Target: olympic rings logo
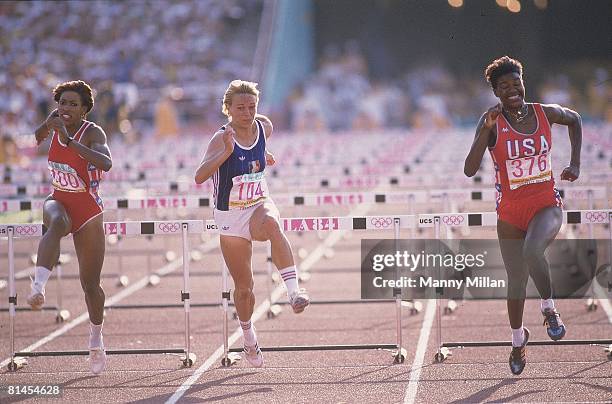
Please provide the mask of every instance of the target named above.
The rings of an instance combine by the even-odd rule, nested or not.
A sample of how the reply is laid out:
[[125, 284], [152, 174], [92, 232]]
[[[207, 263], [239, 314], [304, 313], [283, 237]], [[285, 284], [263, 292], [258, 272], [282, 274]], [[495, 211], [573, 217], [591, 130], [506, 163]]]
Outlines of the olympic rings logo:
[[15, 233], [16, 233], [23, 236], [30, 236], [36, 234], [37, 228], [37, 226], [31, 225], [21, 225], [15, 227]]
[[164, 223], [159, 223], [158, 227], [162, 232], [167, 233], [175, 233], [179, 231], [180, 227], [181, 227], [179, 223], [173, 222], [162, 222]]
[[389, 217], [375, 217], [371, 219], [371, 224], [375, 226], [377, 228], [387, 228], [391, 226], [393, 222], [393, 219]]
[[604, 222], [606, 217], [606, 213], [604, 212], [592, 212], [590, 211], [586, 213], [586, 217], [587, 221], [592, 222], [600, 223]]
[[449, 225], [460, 225], [465, 220], [463, 216], [459, 215], [447, 215], [442, 217], [442, 220], [444, 224]]

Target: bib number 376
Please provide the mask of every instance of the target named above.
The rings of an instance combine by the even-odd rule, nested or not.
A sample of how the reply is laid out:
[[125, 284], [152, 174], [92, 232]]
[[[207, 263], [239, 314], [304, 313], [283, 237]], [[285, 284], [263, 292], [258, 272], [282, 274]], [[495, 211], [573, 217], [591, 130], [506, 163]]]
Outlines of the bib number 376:
[[510, 187], [510, 189], [515, 189], [524, 185], [548, 181], [552, 178], [550, 154], [542, 154], [540, 155], [527, 157], [506, 161], [506, 165]]

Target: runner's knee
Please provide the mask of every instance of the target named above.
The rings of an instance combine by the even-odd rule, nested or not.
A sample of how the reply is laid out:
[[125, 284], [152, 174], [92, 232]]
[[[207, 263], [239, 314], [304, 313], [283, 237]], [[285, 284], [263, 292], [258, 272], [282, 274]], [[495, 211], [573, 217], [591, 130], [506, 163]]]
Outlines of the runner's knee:
[[69, 220], [66, 216], [60, 215], [51, 217], [49, 221], [49, 227], [46, 231], [56, 232], [63, 235], [67, 233], [70, 229], [71, 225]]
[[101, 288], [100, 285], [99, 280], [91, 279], [81, 279], [81, 284], [83, 292], [86, 294], [103, 293]]
[[529, 277], [527, 273], [522, 274], [514, 274], [508, 277], [508, 298], [513, 299], [520, 299], [525, 298], [526, 292], [526, 288]]
[[540, 243], [533, 241], [525, 241], [523, 248], [522, 253], [524, 261], [533, 268], [533, 266], [538, 264], [544, 257], [545, 246]]
[[281, 232], [280, 224], [279, 223], [274, 217], [266, 215], [263, 220], [262, 229], [269, 238], [271, 238], [279, 235]]
[[234, 292], [234, 300], [237, 301], [247, 300], [252, 298], [254, 296], [253, 291], [253, 286], [251, 283], [250, 287], [236, 287], [235, 291]]

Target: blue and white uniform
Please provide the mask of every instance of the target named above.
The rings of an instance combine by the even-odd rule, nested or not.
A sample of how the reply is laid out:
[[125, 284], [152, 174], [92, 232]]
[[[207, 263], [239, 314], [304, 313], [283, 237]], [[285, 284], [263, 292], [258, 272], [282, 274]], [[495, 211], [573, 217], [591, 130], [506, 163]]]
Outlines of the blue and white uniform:
[[265, 154], [266, 146], [266, 138], [264, 128], [260, 121], [255, 120], [257, 127], [257, 137], [253, 144], [249, 146], [242, 145], [235, 139], [234, 151], [213, 175], [213, 182], [214, 218], [219, 228], [220, 234], [241, 237], [251, 240], [249, 225], [250, 217], [257, 207], [265, 202], [271, 202], [264, 172], [266, 164]]

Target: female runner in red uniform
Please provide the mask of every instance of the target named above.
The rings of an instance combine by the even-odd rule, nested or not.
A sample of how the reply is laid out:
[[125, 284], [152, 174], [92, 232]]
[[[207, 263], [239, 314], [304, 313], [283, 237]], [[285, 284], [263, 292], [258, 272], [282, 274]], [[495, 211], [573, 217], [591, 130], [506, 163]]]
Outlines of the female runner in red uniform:
[[519, 375], [526, 365], [525, 348], [529, 338], [529, 331], [523, 325], [523, 314], [526, 286], [530, 274], [541, 297], [541, 309], [549, 338], [559, 340], [565, 336], [566, 329], [554, 304], [548, 264], [544, 255], [546, 248], [555, 238], [562, 224], [562, 202], [559, 194], [555, 188], [551, 165], [551, 150], [552, 146], [551, 129], [552, 124], [567, 125], [571, 144], [571, 157], [569, 165], [561, 173], [561, 180], [575, 181], [579, 177], [582, 134], [581, 117], [576, 111], [560, 106], [525, 102], [525, 89], [522, 76], [522, 64], [518, 61], [505, 56], [492, 62], [485, 70], [485, 76], [500, 103], [483, 114], [477, 126], [475, 138], [465, 162], [464, 173], [472, 177], [479, 169], [485, 149], [489, 148], [496, 172], [497, 206], [498, 219], [497, 228], [501, 251], [508, 277], [508, 292], [507, 303], [509, 319], [512, 330], [512, 349], [509, 362], [512, 373]]
[[103, 223], [103, 203], [97, 192], [103, 171], [109, 171], [113, 164], [105, 133], [98, 125], [84, 119], [93, 107], [94, 101], [91, 87], [83, 81], [70, 81], [57, 85], [52, 93], [58, 106], [34, 132], [39, 145], [48, 135], [52, 136], [48, 156], [48, 166], [54, 191], [45, 202], [43, 208], [43, 222], [47, 229], [39, 243], [35, 275], [31, 293], [27, 300], [33, 309], [41, 309], [45, 299], [45, 285], [59, 256], [61, 238], [72, 233], [79, 266], [80, 281], [84, 292], [90, 320], [89, 358], [92, 372], [97, 375], [105, 369], [106, 359], [101, 331], [102, 327], [105, 295], [100, 285], [100, 275], [105, 255], [105, 241]]

